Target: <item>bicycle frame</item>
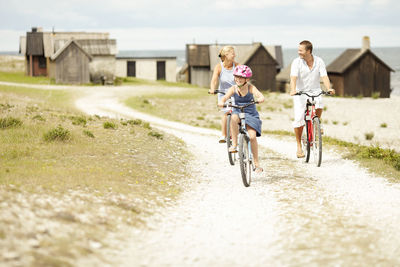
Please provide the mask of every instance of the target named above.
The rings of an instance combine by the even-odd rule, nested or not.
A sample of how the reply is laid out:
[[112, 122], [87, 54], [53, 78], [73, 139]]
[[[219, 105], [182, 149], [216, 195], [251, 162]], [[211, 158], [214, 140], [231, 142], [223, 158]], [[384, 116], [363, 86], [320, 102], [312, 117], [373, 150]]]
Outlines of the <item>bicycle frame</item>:
[[307, 102], [305, 111], [304, 118], [306, 125], [308, 134], [307, 138], [310, 146], [314, 145], [313, 144], [312, 142], [314, 135], [314, 130], [312, 126], [313, 124], [312, 122], [315, 117], [317, 117], [315, 109], [315, 105], [316, 101], [315, 102], [314, 97], [312, 97], [312, 100], [307, 99]]
[[239, 131], [240, 133], [245, 135], [245, 138], [248, 144], [249, 156], [249, 162], [252, 164], [253, 170], [255, 169], [254, 164], [253, 158], [253, 154], [251, 148], [250, 137], [247, 131], [245, 121], [245, 114], [244, 112], [240, 112], [239, 114], [240, 122], [240, 127]]

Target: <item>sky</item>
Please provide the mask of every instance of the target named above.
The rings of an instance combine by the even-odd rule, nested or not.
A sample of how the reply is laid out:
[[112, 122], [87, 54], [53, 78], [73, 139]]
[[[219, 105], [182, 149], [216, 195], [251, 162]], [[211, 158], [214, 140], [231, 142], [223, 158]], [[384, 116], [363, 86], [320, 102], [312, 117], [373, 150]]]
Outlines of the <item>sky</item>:
[[184, 50], [187, 43], [207, 43], [232, 44], [260, 42], [266, 45], [280, 45], [284, 48], [295, 48], [301, 40], [310, 40], [315, 47], [325, 48], [338, 47], [361, 47], [362, 36], [370, 36], [371, 47], [400, 46], [400, 1], [396, 0], [200, 0], [193, 1], [183, 0], [147, 0], [143, 1], [133, 0], [128, 1], [124, 0], [70, 0], [66, 1], [42, 0], [0, 0], [0, 51], [19, 51], [19, 37], [24, 35], [34, 27], [42, 27], [44, 31], [68, 31], [109, 32], [112, 39], [116, 39], [118, 50], [154, 50], [175, 49]]

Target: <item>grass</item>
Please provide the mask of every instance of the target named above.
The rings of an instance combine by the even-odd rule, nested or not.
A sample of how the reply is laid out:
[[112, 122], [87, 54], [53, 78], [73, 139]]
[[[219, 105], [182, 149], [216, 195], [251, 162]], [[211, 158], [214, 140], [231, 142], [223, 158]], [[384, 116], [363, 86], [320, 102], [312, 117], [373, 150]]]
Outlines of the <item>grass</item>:
[[40, 84], [54, 84], [56, 83], [49, 78], [50, 77], [42, 76], [37, 76], [33, 77], [25, 75], [25, 73], [23, 72], [0, 72], [0, 81], [11, 82], [19, 83]]
[[[394, 150], [390, 149], [385, 149], [378, 146], [368, 146], [360, 145], [350, 142], [344, 141], [334, 138], [327, 136], [323, 136], [323, 144], [332, 146], [336, 148], [340, 148], [342, 152], [345, 148], [345, 153], [344, 157], [348, 159], [357, 160], [365, 166], [371, 170], [377, 173], [384, 175], [388, 177], [398, 177], [397, 182], [400, 177], [400, 154]], [[268, 134], [280, 135], [287, 136], [294, 136], [294, 133], [292, 132], [281, 130], [274, 131], [263, 131], [263, 133]]]
[[[21, 259], [39, 250], [25, 245], [30, 238], [29, 232], [40, 237], [40, 253], [34, 256], [30, 266], [57, 265], [75, 265], [73, 260], [98, 252], [90, 247], [87, 240], [95, 240], [105, 246], [124, 227], [129, 227], [143, 224], [142, 218], [152, 213], [155, 206], [159, 206], [178, 196], [181, 190], [182, 183], [188, 175], [185, 167], [189, 158], [184, 143], [173, 136], [152, 130], [149, 123], [138, 120], [126, 120], [126, 127], [116, 127], [111, 131], [104, 128], [104, 124], [118, 125], [121, 121], [97, 116], [84, 116], [66, 104], [73, 101], [67, 91], [49, 91], [0, 85], [2, 118], [14, 118], [4, 120], [6, 127], [0, 130], [0, 202], [8, 205], [6, 209], [0, 209], [0, 246], [11, 251], [22, 249]], [[15, 208], [17, 216], [13, 216]], [[44, 230], [39, 227], [47, 226]]]

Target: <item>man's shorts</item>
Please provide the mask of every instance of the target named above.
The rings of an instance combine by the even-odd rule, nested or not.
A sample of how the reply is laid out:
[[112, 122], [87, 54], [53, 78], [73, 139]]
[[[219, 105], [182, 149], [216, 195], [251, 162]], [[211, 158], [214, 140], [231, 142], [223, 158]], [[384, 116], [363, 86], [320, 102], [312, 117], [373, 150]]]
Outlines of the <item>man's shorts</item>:
[[[304, 116], [307, 100], [309, 98], [311, 102], [311, 98], [305, 95], [295, 95], [294, 97], [293, 95], [294, 111], [294, 120], [292, 124], [294, 128], [297, 128], [305, 125]], [[313, 99], [316, 101], [315, 107], [317, 108], [315, 109], [322, 109], [323, 107], [322, 97], [320, 96], [319, 96]]]

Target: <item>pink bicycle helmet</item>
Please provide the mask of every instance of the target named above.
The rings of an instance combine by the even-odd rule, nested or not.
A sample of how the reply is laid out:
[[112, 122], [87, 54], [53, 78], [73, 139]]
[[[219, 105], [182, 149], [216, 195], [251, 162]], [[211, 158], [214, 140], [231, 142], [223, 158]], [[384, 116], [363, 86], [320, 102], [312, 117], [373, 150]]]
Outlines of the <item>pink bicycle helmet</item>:
[[244, 78], [248, 78], [252, 77], [252, 72], [250, 68], [246, 65], [239, 65], [235, 67], [233, 74], [235, 76], [243, 77]]

